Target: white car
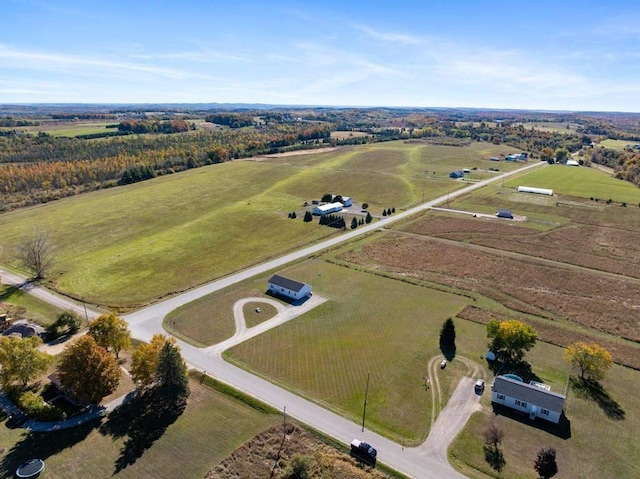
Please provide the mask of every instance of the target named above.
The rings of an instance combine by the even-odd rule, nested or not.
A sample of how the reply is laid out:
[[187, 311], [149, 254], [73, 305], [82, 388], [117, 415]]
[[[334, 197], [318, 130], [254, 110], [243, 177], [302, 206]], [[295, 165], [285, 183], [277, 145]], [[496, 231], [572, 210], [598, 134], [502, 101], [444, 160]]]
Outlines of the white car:
[[446, 369], [445, 368], [447, 364], [447, 360], [445, 359], [444, 358], [440, 364], [440, 368], [442, 369]]

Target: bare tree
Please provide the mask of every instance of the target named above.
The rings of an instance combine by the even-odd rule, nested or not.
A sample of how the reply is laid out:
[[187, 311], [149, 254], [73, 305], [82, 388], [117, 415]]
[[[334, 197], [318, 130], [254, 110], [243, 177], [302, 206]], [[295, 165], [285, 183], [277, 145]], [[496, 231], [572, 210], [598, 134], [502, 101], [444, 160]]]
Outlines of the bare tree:
[[30, 235], [25, 235], [16, 249], [18, 258], [20, 259], [24, 267], [33, 273], [36, 280], [43, 279], [54, 260], [54, 248], [49, 238], [49, 232], [35, 228]]

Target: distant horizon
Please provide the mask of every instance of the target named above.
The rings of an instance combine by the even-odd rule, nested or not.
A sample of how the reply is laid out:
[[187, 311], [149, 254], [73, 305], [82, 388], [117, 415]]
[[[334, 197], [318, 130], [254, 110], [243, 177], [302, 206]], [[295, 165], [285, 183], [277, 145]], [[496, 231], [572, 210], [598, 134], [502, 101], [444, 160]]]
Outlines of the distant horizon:
[[114, 102], [30, 102], [12, 103], [0, 103], [0, 109], [7, 106], [42, 107], [61, 107], [65, 106], [84, 107], [136, 107], [140, 106], [161, 107], [217, 106], [222, 107], [256, 109], [269, 109], [273, 108], [292, 109], [301, 109], [305, 108], [316, 109], [329, 108], [338, 109], [380, 109], [435, 110], [483, 111], [490, 112], [525, 112], [559, 114], [601, 113], [606, 114], [621, 114], [640, 115], [640, 112], [630, 111], [598, 110], [559, 110], [520, 108], [461, 107], [438, 106], [413, 106], [403, 105], [399, 106], [379, 105], [351, 105], [273, 104], [258, 102], [251, 103], [231, 102], [145, 102], [141, 103], [129, 102], [118, 103]]
[[461, 0], [457, 2], [420, 2], [411, 0], [400, 6], [377, 0], [306, 2], [295, 0], [224, 2], [193, 0], [179, 4], [166, 0], [130, 2], [112, 0], [108, 6], [76, 0], [5, 0], [2, 6], [3, 28], [0, 32], [0, 104], [189, 104], [198, 103], [330, 106], [361, 108], [460, 108], [464, 109], [640, 113], [640, 23], [640, 5], [630, 0], [611, 0], [605, 4], [594, 0], [540, 1], [526, 5], [504, 0]]

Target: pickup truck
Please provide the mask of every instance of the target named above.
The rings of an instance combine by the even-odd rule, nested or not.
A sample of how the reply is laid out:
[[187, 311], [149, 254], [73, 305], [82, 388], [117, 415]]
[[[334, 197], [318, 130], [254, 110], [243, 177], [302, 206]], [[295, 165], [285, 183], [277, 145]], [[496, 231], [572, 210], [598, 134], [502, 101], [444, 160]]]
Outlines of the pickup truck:
[[351, 449], [350, 454], [357, 459], [362, 462], [371, 466], [375, 466], [377, 453], [376, 449], [367, 443], [359, 440], [355, 438], [351, 443]]

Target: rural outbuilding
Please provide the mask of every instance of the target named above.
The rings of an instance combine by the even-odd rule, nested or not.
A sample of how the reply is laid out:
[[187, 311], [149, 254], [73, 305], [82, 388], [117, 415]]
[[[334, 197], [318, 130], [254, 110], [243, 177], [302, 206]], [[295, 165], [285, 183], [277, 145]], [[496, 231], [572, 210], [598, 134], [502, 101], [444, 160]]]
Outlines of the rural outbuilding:
[[492, 393], [492, 402], [528, 414], [530, 419], [540, 418], [558, 424], [562, 415], [566, 396], [551, 391], [549, 387], [539, 383], [529, 384], [501, 375], [496, 377], [491, 389]]
[[459, 171], [454, 171], [449, 174], [449, 177], [452, 178], [460, 178], [464, 177], [464, 175], [463, 171], [461, 171], [457, 170]]
[[313, 215], [323, 215], [343, 210], [343, 204], [339, 202], [334, 203], [330, 203], [323, 205], [318, 206], [313, 209]]
[[311, 296], [311, 291], [312, 289], [310, 285], [277, 275], [273, 275], [268, 282], [268, 291], [273, 294], [283, 296], [295, 300], [299, 300], [306, 297]]
[[513, 215], [510, 209], [499, 209], [496, 214], [496, 215], [498, 218], [502, 218], [513, 219]]
[[566, 166], [579, 166], [579, 162], [578, 161], [573, 159], [570, 159], [566, 161]]
[[553, 196], [553, 190], [551, 189], [547, 189], [534, 187], [522, 186], [518, 186], [517, 189], [518, 192], [529, 193], [546, 195]]
[[[341, 202], [344, 207], [348, 207], [352, 206], [352, 198], [347, 196], [342, 196], [334, 195], [332, 198], [332, 202]], [[337, 199], [341, 197], [341, 200]]]

